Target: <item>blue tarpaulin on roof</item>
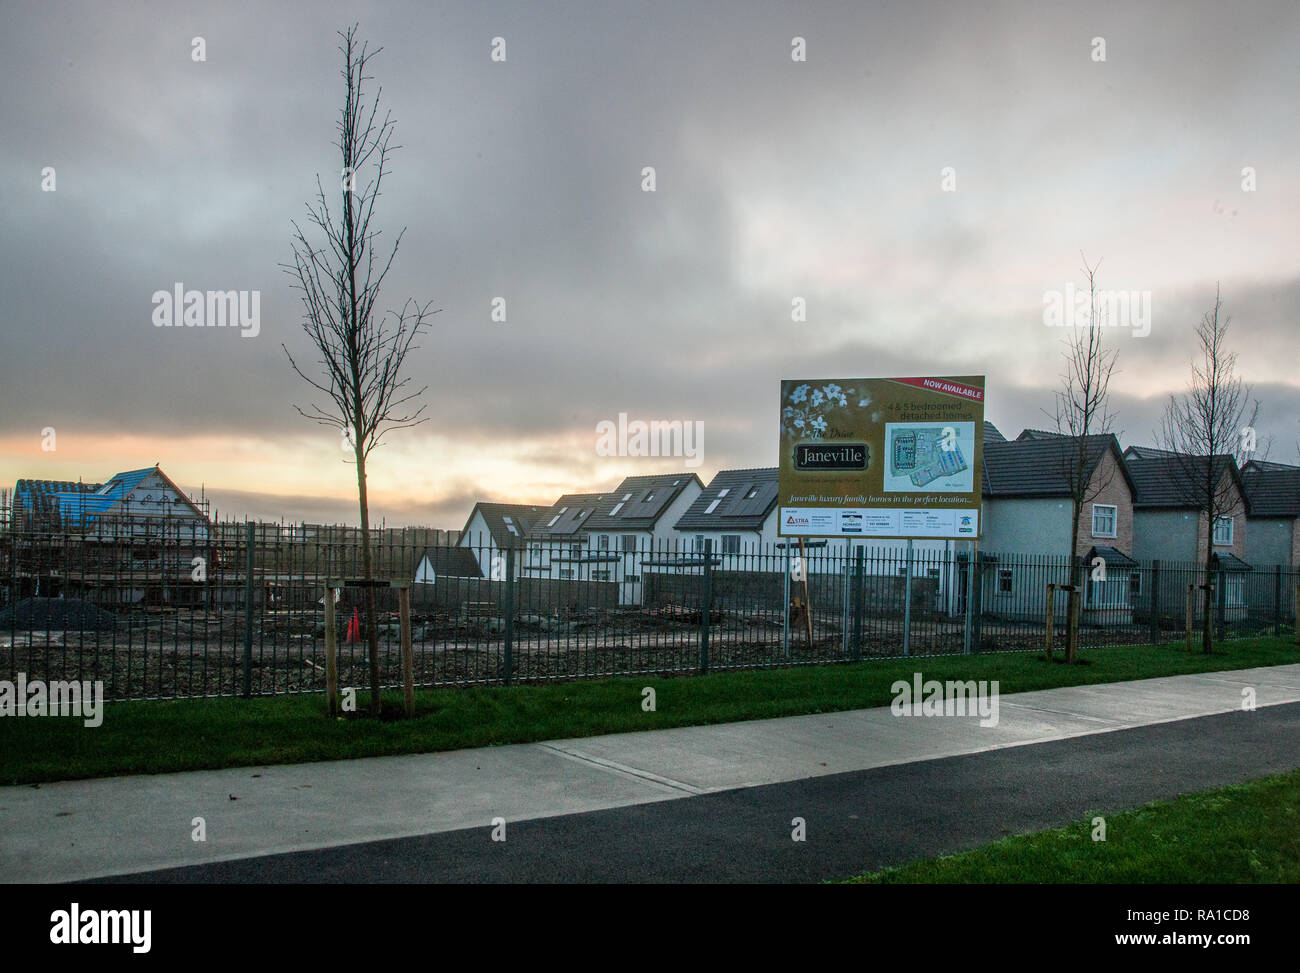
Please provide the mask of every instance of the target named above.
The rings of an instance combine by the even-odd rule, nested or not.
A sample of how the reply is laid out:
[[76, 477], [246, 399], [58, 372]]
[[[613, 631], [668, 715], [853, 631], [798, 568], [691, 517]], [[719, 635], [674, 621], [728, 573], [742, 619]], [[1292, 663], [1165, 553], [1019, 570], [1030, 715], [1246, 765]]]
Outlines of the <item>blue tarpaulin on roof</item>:
[[36, 481], [22, 481], [15, 493], [15, 501], [29, 511], [35, 508], [38, 496], [42, 502], [57, 508], [58, 515], [66, 522], [73, 523], [93, 520], [110, 510], [118, 504], [156, 468], [143, 469], [118, 473], [100, 488], [92, 492], [87, 486], [65, 484], [72, 489], [43, 490], [33, 488]]

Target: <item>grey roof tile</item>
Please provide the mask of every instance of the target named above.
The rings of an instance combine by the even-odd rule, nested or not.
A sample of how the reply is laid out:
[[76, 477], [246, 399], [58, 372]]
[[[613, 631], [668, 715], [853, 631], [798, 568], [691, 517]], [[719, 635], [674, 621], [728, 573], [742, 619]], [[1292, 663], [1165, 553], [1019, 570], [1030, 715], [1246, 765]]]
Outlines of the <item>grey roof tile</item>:
[[[1136, 508], [1167, 508], [1176, 509], [1197, 508], [1198, 504], [1199, 484], [1207, 469], [1207, 457], [1174, 455], [1126, 461], [1125, 466], [1137, 487], [1134, 503]], [[1214, 473], [1216, 478], [1225, 474], [1233, 476], [1241, 488], [1242, 484], [1233, 459], [1227, 455], [1214, 458]]]
[[595, 531], [643, 531], [652, 530], [662, 515], [683, 491], [692, 483], [703, 486], [695, 473], [678, 472], [627, 477], [613, 490], [603, 496], [585, 529]]
[[1124, 450], [1124, 456], [1126, 460], [1139, 460], [1168, 458], [1176, 456], [1176, 452], [1151, 446], [1131, 445]]
[[564, 494], [550, 507], [543, 510], [534, 521], [528, 535], [529, 539], [560, 539], [573, 536], [587, 529], [587, 524], [606, 494], [587, 493], [583, 494]]
[[1242, 475], [1251, 516], [1264, 517], [1300, 517], [1300, 468], [1288, 467], [1278, 468], [1249, 465]]
[[1108, 567], [1132, 567], [1137, 565], [1136, 561], [1113, 546], [1094, 546], [1084, 560], [1090, 563], [1094, 557], [1101, 557]]
[[[719, 471], [674, 526], [682, 531], [697, 531], [758, 530], [777, 503], [778, 467]], [[728, 491], [711, 510], [708, 509], [724, 490]]]
[[427, 548], [422, 557], [422, 562], [427, 560], [437, 576], [480, 578], [482, 575], [479, 563], [470, 548], [454, 546], [438, 546]]
[[1214, 555], [1215, 565], [1225, 571], [1232, 571], [1237, 572], [1254, 570], [1251, 565], [1232, 554], [1227, 552], [1219, 552]]
[[[542, 505], [533, 505], [489, 502], [481, 502], [476, 504], [467, 521], [462, 536], [467, 532], [476, 512], [481, 514], [487, 526], [492, 542], [499, 548], [521, 545], [530, 528], [549, 507]], [[518, 533], [512, 532], [506, 522], [507, 516], [518, 529]], [[487, 540], [474, 537], [468, 539], [471, 544], [476, 545]]]
[[[1045, 438], [1022, 438], [1004, 443], [985, 442], [983, 454], [983, 495], [990, 498], [1070, 495], [1069, 472], [1077, 462], [1078, 456], [1074, 438], [1052, 436]], [[1119, 445], [1112, 434], [1085, 437], [1084, 472], [1090, 475], [1107, 451], [1112, 449], [1115, 459], [1120, 460]], [[1118, 472], [1133, 485], [1129, 472], [1121, 461]]]

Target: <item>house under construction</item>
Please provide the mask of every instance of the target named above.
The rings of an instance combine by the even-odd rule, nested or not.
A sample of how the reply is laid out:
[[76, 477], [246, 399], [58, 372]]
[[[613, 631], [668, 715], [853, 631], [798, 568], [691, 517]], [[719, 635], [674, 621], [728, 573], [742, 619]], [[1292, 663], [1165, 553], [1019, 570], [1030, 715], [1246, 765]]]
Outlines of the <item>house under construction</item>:
[[157, 465], [148, 468], [118, 473], [103, 483], [61, 481], [19, 480], [15, 487], [4, 553], [9, 563], [1, 565], [11, 598], [73, 596], [115, 603], [157, 603], [192, 600], [196, 564], [203, 563], [202, 574], [218, 563], [206, 501], [191, 499]]

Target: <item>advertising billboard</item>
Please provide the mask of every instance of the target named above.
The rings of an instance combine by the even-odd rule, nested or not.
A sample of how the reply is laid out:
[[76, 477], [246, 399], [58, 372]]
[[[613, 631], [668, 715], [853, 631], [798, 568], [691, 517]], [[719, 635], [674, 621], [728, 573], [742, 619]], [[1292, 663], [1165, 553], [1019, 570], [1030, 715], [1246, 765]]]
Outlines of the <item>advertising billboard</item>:
[[975, 540], [979, 537], [985, 377], [981, 376], [784, 380], [781, 385], [779, 477], [779, 532], [780, 536], [945, 539]]

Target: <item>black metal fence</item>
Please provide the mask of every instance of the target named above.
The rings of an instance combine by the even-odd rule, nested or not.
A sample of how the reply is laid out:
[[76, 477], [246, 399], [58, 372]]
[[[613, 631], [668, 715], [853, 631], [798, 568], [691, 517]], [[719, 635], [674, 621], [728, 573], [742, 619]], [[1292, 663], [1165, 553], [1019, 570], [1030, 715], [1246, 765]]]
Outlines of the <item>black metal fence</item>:
[[[499, 548], [490, 536], [456, 539], [440, 532], [374, 531], [375, 577], [410, 582], [416, 684], [430, 686], [532, 682], [632, 674], [658, 674], [997, 651], [1042, 651], [1048, 585], [1069, 582], [1068, 558], [981, 551], [977, 561], [954, 546], [901, 544], [741, 545], [721, 549], [694, 537], [655, 543], [617, 539], [612, 549], [582, 540]], [[144, 518], [76, 530], [0, 532], [0, 668], [6, 677], [102, 680], [107, 699], [239, 695], [323, 691], [325, 584], [361, 576], [360, 535], [356, 529], [294, 525], [188, 522]], [[1204, 583], [1201, 565], [1127, 561], [1084, 565], [1080, 645], [1141, 644], [1184, 639], [1188, 587]], [[1222, 639], [1294, 630], [1297, 568], [1255, 565], [1252, 570], [1215, 573], [1213, 621]], [[332, 590], [340, 629], [340, 686], [366, 685], [368, 641], [362, 589], [341, 584]], [[395, 591], [378, 589], [380, 656], [383, 683], [400, 686], [400, 639]], [[1063, 640], [1066, 607], [1061, 596], [1054, 620]], [[1192, 627], [1199, 632], [1202, 604], [1196, 587]]]

